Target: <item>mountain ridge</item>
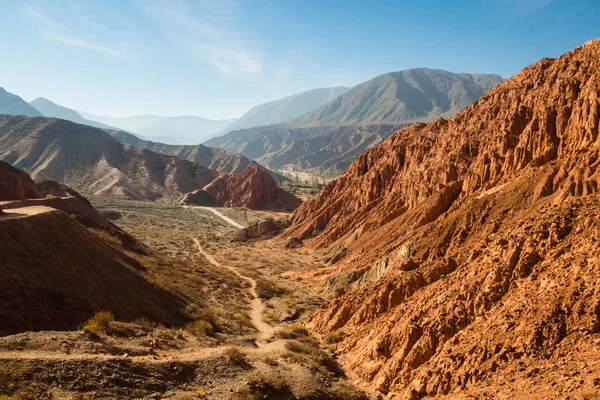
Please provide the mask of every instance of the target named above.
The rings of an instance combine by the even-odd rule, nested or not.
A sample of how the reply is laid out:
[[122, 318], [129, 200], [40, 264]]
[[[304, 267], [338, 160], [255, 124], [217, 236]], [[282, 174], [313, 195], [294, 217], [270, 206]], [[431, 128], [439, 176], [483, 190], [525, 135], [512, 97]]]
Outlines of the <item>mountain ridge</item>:
[[276, 100], [271, 101], [255, 106], [225, 129], [224, 133], [230, 132], [235, 130], [251, 128], [258, 126], [271, 125], [291, 120], [315, 109], [319, 106], [338, 97], [349, 90], [347, 87], [331, 87], [327, 88], [319, 88], [310, 90], [292, 95]]
[[217, 172], [188, 161], [122, 143], [101, 129], [54, 118], [14, 116], [1, 115], [0, 120], [0, 159], [31, 173], [35, 180], [51, 179], [67, 184], [78, 190], [90, 192], [100, 195], [110, 195], [135, 199], [174, 199], [182, 194], [203, 187], [218, 176]]
[[12, 115], [39, 116], [43, 116], [41, 112], [32, 106], [20, 97], [16, 95], [5, 90], [4, 88], [0, 87], [0, 114]]

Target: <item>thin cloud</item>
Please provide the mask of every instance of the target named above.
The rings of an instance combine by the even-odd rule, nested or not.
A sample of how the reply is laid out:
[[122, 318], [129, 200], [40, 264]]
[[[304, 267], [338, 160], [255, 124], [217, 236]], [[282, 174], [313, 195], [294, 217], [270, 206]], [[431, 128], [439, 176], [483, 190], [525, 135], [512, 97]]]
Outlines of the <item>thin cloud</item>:
[[536, 11], [557, 2], [558, 0], [494, 0], [497, 4], [508, 7], [513, 10], [521, 14], [528, 14]]
[[158, 22], [175, 41], [181, 47], [193, 57], [206, 61], [226, 75], [240, 74], [245, 75], [260, 74], [264, 69], [264, 54], [254, 49], [256, 45], [248, 41], [240, 39], [243, 35], [235, 28], [235, 6], [232, 2], [222, 1], [217, 2], [209, 1], [192, 3], [197, 8], [193, 11], [188, 4], [182, 2], [138, 1], [138, 5], [145, 13]]
[[65, 28], [53, 21], [39, 9], [35, 7], [26, 7], [26, 13], [27, 17], [38, 24], [40, 36], [44, 39], [60, 43], [72, 47], [96, 51], [113, 58], [121, 58], [123, 54], [118, 50], [111, 47], [83, 40], [74, 36], [65, 33]]

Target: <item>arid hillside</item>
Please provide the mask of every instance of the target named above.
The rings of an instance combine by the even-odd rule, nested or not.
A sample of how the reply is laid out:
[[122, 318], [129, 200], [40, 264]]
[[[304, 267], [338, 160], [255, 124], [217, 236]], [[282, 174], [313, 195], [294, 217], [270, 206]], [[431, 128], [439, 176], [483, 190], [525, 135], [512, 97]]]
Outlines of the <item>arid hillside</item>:
[[368, 149], [380, 143], [395, 131], [409, 125], [407, 124], [394, 124], [390, 125], [349, 126], [298, 128], [283, 127], [278, 125], [241, 130], [232, 132], [222, 137], [212, 139], [209, 144], [223, 146], [229, 151], [238, 152], [270, 168], [294, 171], [302, 171], [311, 170], [336, 174], [342, 173], [352, 162], [359, 155]]
[[194, 145], [173, 145], [143, 140], [133, 135], [123, 131], [110, 130], [109, 133], [115, 138], [123, 143], [132, 145], [150, 150], [154, 152], [174, 156], [184, 160], [191, 161], [201, 166], [222, 172], [233, 173], [239, 173], [251, 165], [257, 165], [257, 163], [238, 153], [229, 154], [221, 148], [209, 147], [200, 144]]
[[293, 213], [292, 225], [283, 236], [304, 238], [306, 245], [329, 251], [331, 267], [319, 270], [325, 288], [337, 297], [310, 317], [309, 327], [319, 335], [344, 331], [344, 338], [337, 346], [343, 361], [361, 380], [382, 392], [409, 399], [447, 395], [504, 398], [562, 398], [567, 395], [592, 399], [599, 391], [600, 357], [600, 308], [599, 183], [600, 41], [596, 39], [558, 58], [540, 60], [497, 87], [451, 119], [415, 125], [398, 132], [357, 159], [342, 177], [328, 184], [313, 200], [305, 203]]
[[[1, 243], [0, 272], [3, 277], [0, 287], [0, 335], [30, 330], [53, 329], [72, 329], [99, 310], [110, 310], [127, 320], [144, 317], [170, 325], [183, 323], [187, 319], [179, 312], [185, 302], [175, 295], [150, 284], [143, 275], [145, 268], [132, 258], [106, 242], [106, 237], [124, 248], [144, 253], [144, 246], [100, 215], [87, 200], [79, 196], [68, 196], [67, 190], [58, 193], [59, 184], [46, 181], [37, 187], [27, 174], [4, 163], [0, 163], [0, 208], [4, 209], [0, 217], [0, 239]], [[68, 197], [39, 198], [48, 190]]]
[[150, 200], [175, 198], [183, 193], [190, 192], [206, 185], [218, 176], [217, 172], [188, 161], [120, 143], [103, 130], [54, 118], [31, 118], [20, 116], [0, 115], [0, 159], [29, 172], [35, 180], [51, 179], [71, 186], [78, 190], [85, 191], [99, 195], [109, 195], [134, 199], [145, 199]]

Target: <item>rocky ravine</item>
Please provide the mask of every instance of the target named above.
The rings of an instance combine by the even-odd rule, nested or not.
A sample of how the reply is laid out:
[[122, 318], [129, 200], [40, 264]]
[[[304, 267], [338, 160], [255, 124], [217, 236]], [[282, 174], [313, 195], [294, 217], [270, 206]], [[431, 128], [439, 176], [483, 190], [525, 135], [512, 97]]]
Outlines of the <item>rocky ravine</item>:
[[327, 185], [316, 198], [297, 209], [284, 236], [302, 237], [309, 246], [328, 250], [333, 256], [324, 285], [340, 296], [314, 314], [309, 321], [311, 329], [321, 335], [340, 328], [347, 334], [338, 347], [345, 364], [373, 388], [400, 398], [418, 398], [459, 392], [483, 397], [562, 398], [567, 394], [583, 397], [598, 394], [600, 367], [600, 299], [599, 196], [600, 40], [594, 40], [556, 59], [543, 59], [517, 74], [450, 120], [438, 119], [427, 125], [419, 123], [398, 132], [357, 159], [343, 176]]

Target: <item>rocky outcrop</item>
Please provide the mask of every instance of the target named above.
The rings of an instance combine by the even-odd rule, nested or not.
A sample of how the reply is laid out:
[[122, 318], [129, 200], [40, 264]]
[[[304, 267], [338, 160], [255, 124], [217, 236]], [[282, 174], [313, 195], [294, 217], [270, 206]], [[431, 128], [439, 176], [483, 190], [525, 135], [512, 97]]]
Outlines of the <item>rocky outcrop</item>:
[[372, 387], [396, 397], [413, 399], [464, 391], [484, 397], [507, 398], [517, 392], [526, 397], [556, 397], [560, 392], [584, 396], [597, 392], [595, 377], [600, 371], [600, 355], [594, 349], [600, 339], [599, 297], [600, 249], [597, 232], [600, 227], [600, 200], [597, 193], [600, 174], [600, 40], [594, 40], [556, 59], [542, 59], [494, 89], [453, 118], [414, 125], [391, 136], [388, 140], [359, 157], [342, 177], [328, 184], [314, 199], [303, 204], [292, 214], [292, 225], [282, 237], [301, 237], [306, 245], [333, 253], [347, 247], [345, 255], [330, 270], [327, 283], [333, 291], [345, 284], [347, 292], [316, 312], [307, 323], [317, 335], [343, 328], [346, 334], [337, 348], [345, 365]]
[[0, 201], [11, 200], [15, 200], [29, 198], [37, 198], [38, 196], [35, 184], [29, 175], [18, 169], [13, 167], [9, 164], [0, 161]]
[[204, 191], [212, 196], [219, 205], [226, 207], [245, 207], [258, 210], [266, 209], [277, 210], [293, 210], [302, 202], [293, 195], [278, 187], [275, 181], [270, 174], [257, 166], [253, 166], [248, 168], [239, 174], [224, 174], [203, 188]]
[[231, 240], [233, 242], [243, 242], [255, 239], [264, 239], [271, 238], [281, 233], [285, 228], [289, 226], [289, 220], [284, 220], [271, 218], [267, 218], [250, 225], [238, 231]]

